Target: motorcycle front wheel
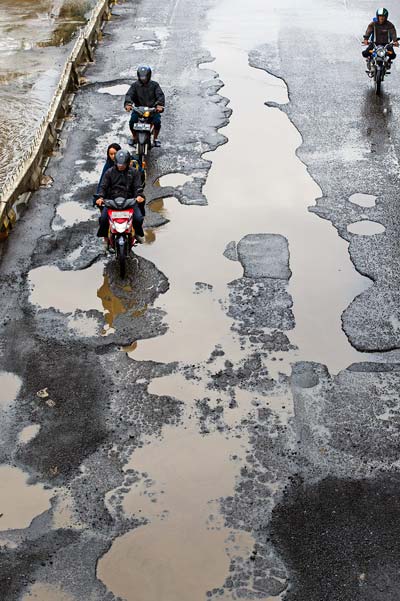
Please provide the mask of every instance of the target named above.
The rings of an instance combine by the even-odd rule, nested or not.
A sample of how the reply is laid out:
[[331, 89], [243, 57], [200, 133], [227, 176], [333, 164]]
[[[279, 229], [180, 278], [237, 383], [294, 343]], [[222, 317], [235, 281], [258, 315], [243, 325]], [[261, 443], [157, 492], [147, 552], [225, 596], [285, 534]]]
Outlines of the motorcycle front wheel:
[[377, 96], [380, 96], [381, 92], [382, 74], [382, 70], [381, 68], [377, 68], [375, 74], [375, 92]]
[[126, 275], [126, 267], [127, 255], [126, 248], [127, 244], [125, 240], [125, 244], [121, 245], [117, 243], [116, 247], [117, 249], [117, 259], [119, 266], [119, 271], [121, 279], [124, 279]]

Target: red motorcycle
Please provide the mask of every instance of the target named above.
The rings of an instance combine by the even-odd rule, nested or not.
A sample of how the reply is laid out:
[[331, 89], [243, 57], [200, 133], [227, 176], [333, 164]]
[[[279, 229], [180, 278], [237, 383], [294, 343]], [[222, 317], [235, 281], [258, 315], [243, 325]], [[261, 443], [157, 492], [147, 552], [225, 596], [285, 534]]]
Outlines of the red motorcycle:
[[114, 250], [119, 267], [120, 277], [124, 279], [126, 272], [126, 262], [131, 250], [134, 245], [135, 235], [135, 231], [132, 224], [136, 199], [126, 199], [119, 197], [114, 200], [110, 199], [106, 199], [104, 203], [108, 210], [109, 227], [108, 242], [108, 248]]

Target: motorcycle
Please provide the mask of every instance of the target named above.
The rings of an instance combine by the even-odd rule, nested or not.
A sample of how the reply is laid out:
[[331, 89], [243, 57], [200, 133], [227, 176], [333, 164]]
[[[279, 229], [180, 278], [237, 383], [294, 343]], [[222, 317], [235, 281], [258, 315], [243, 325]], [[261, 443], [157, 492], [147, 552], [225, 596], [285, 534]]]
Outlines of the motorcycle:
[[126, 269], [126, 262], [130, 252], [134, 245], [135, 231], [132, 224], [136, 199], [127, 199], [120, 197], [114, 200], [110, 199], [105, 199], [104, 203], [107, 209], [109, 224], [108, 245], [108, 249], [112, 249], [115, 253], [119, 267], [120, 277], [125, 279]]
[[371, 55], [369, 65], [368, 76], [372, 79], [374, 79], [375, 89], [375, 93], [379, 96], [381, 92], [381, 85], [384, 80], [386, 75], [391, 74], [388, 70], [388, 66], [391, 60], [391, 56], [393, 55], [392, 43], [385, 45], [378, 45], [373, 42], [373, 47], [370, 51]]
[[138, 161], [141, 168], [144, 180], [146, 178], [147, 166], [152, 144], [152, 135], [154, 130], [154, 126], [149, 120], [156, 111], [156, 108], [144, 107], [137, 107], [133, 106], [132, 109], [139, 117], [138, 122], [134, 124], [133, 129], [137, 133], [138, 147]]

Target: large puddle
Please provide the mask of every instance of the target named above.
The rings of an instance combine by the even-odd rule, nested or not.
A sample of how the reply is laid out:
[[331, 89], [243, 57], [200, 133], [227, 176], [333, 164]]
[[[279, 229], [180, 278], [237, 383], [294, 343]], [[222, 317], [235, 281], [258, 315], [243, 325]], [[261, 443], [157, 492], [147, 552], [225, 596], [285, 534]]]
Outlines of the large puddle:
[[[204, 601], [208, 590], [221, 585], [229, 570], [230, 559], [234, 557], [249, 557], [254, 545], [252, 537], [247, 533], [230, 530], [225, 527], [219, 513], [218, 498], [231, 495], [240, 469], [243, 465], [247, 446], [247, 437], [236, 429], [245, 413], [251, 413], [253, 395], [239, 394], [239, 404], [223, 422], [229, 423], [229, 430], [220, 429], [216, 424], [205, 434], [200, 434], [195, 405], [206, 396], [211, 407], [226, 405], [223, 393], [203, 389], [202, 384], [188, 380], [180, 373], [154, 380], [148, 388], [152, 394], [173, 396], [184, 403], [184, 414], [180, 426], [166, 426], [160, 439], [145, 441], [143, 447], [136, 450], [124, 470], [135, 470], [140, 478], [123, 497], [122, 505], [125, 515], [149, 520], [148, 524], [139, 527], [118, 538], [98, 565], [98, 576], [113, 593], [129, 601], [160, 601], [181, 601], [189, 598], [193, 601]], [[108, 496], [107, 505], [115, 492], [111, 491]]]

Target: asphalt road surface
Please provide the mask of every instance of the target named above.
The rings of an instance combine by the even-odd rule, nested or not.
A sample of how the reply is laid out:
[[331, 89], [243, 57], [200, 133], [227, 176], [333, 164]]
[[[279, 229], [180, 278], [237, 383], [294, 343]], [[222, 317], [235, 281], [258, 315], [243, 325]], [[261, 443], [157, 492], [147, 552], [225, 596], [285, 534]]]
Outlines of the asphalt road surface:
[[[360, 38], [376, 7], [370, 0], [263, 0], [129, 1], [118, 4], [62, 134], [62, 143], [46, 170], [55, 183], [35, 193], [8, 240], [1, 245], [0, 362], [0, 596], [3, 601], [196, 601], [211, 600], [312, 601], [395, 601], [399, 597], [400, 483], [400, 354], [398, 175], [399, 72], [395, 63], [381, 98], [376, 98], [360, 55]], [[90, 204], [109, 143], [117, 140], [125, 147], [130, 137], [122, 99], [139, 63], [150, 63], [167, 96], [160, 148], [153, 151], [147, 185], [146, 241], [130, 261], [126, 280], [121, 282], [115, 264], [95, 235], [98, 214]], [[393, 4], [390, 20], [400, 24], [400, 9]]]

